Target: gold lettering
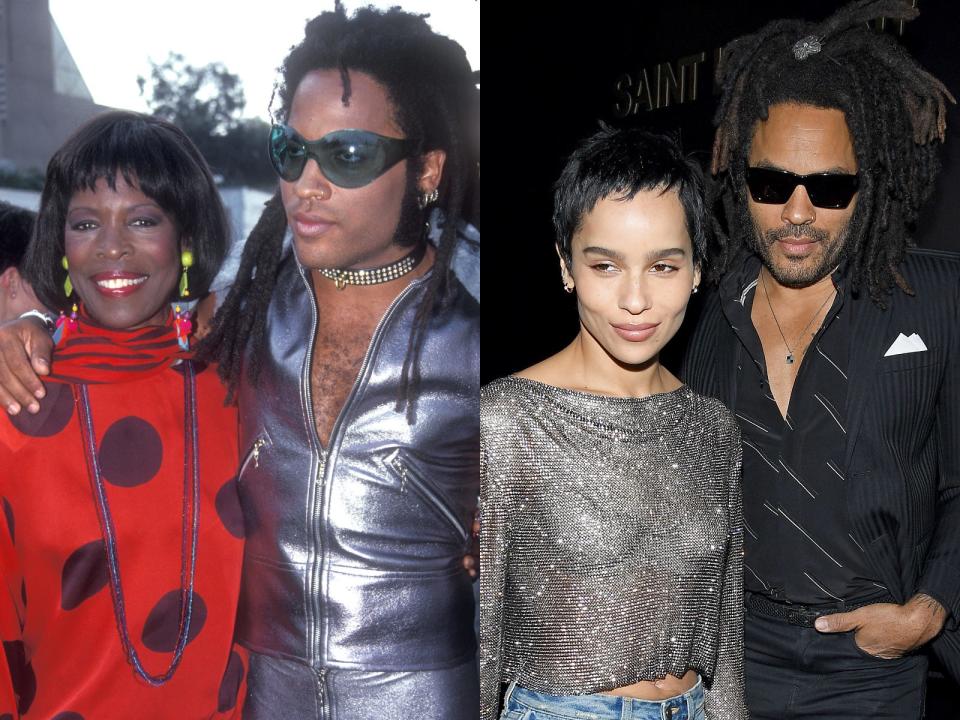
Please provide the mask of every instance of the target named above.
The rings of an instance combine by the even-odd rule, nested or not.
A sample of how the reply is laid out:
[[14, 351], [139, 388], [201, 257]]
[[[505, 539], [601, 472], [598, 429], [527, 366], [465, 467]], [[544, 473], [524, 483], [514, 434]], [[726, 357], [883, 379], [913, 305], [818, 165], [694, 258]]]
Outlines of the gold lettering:
[[[613, 104], [613, 115], [619, 119], [638, 114], [641, 110], [649, 111], [694, 101], [698, 98], [699, 70], [701, 64], [706, 64], [707, 52], [700, 52], [679, 58], [676, 62], [665, 61], [649, 67], [639, 68], [636, 73], [620, 73], [614, 84], [615, 100]], [[714, 57], [719, 58], [719, 49]]]
[[[650, 80], [648, 72], [646, 68], [642, 68], [640, 72], [642, 80], [638, 85], [636, 95], [635, 93], [636, 103], [634, 109], [635, 115], [641, 109], [648, 111], [656, 109], [659, 105], [659, 89], [658, 85], [652, 86]], [[657, 94], [655, 98], [651, 92], [652, 88], [656, 88]]]
[[669, 107], [673, 100], [683, 103], [681, 86], [671, 63], [667, 62], [663, 62], [657, 66], [658, 74], [658, 108], [663, 107]]
[[633, 99], [629, 90], [633, 84], [631, 76], [627, 72], [618, 77], [615, 87], [617, 96], [622, 99], [614, 103], [613, 111], [616, 118], [624, 118], [634, 112]]
[[680, 81], [681, 85], [680, 102], [691, 102], [696, 101], [698, 92], [698, 66], [706, 60], [706, 52], [700, 52], [700, 53], [683, 57], [678, 60], [678, 64], [680, 71]]
[[[886, 17], [882, 17], [872, 21], [868, 21], [867, 25], [875, 30], [892, 34], [898, 37], [902, 37], [905, 33], [906, 24], [907, 20], [896, 20]], [[911, 6], [915, 8], [918, 6], [918, 0], [912, 0]]]

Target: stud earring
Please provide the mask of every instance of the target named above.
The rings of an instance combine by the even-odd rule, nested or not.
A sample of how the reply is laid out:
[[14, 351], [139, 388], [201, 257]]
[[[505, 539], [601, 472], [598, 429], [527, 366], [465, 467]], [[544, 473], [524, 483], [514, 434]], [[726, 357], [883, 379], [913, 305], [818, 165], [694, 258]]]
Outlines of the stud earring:
[[193, 253], [189, 250], [184, 250], [181, 254], [181, 264], [183, 268], [179, 286], [179, 293], [181, 297], [189, 297], [188, 275], [187, 273], [188, 269], [193, 265]]
[[[64, 289], [66, 297], [70, 297], [73, 293], [73, 288], [69, 273], [68, 273], [64, 282]], [[61, 263], [64, 270], [67, 271], [69, 270], [67, 257], [64, 255]]]
[[692, 294], [694, 294], [698, 293], [699, 287], [697, 286], [693, 286], [692, 290]]

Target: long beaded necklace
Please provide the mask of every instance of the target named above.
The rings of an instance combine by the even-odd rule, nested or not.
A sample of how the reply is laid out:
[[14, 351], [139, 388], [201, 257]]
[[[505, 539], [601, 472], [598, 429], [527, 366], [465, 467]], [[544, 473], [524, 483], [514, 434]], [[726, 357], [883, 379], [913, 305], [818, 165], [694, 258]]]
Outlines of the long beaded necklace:
[[93, 490], [106, 549], [111, 593], [121, 643], [128, 660], [138, 675], [152, 686], [162, 685], [172, 678], [181, 661], [189, 636], [193, 605], [199, 522], [199, 484], [198, 419], [195, 394], [195, 370], [192, 361], [184, 361], [184, 483], [179, 628], [173, 657], [168, 667], [162, 674], [154, 675], [145, 670], [129, 636], [116, 542], [116, 531], [110, 510], [99, 461], [87, 385], [74, 386], [80, 412], [80, 422], [89, 476]]

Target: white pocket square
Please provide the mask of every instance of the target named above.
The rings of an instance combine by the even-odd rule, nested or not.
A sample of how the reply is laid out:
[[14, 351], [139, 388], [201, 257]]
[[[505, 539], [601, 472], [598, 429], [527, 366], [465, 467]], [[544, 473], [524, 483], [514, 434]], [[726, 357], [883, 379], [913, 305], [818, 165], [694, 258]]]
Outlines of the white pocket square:
[[907, 337], [901, 332], [896, 339], [883, 356], [886, 357], [902, 354], [927, 351], [927, 347], [916, 332]]

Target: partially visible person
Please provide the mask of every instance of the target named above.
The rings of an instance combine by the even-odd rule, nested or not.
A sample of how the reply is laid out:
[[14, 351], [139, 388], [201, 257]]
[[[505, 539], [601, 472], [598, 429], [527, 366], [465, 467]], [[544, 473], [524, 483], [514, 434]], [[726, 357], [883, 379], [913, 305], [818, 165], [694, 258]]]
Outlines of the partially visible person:
[[717, 76], [722, 87], [714, 156], [730, 235], [720, 234], [719, 286], [710, 294], [689, 347], [684, 377], [698, 391], [720, 398], [737, 417], [742, 431], [746, 566], [746, 697], [754, 718], [886, 718], [904, 720], [923, 716], [928, 652], [935, 651], [955, 679], [960, 677], [960, 259], [956, 254], [911, 248], [913, 225], [936, 180], [949, 92], [889, 36], [872, 30], [866, 23], [881, 16], [908, 20], [918, 13], [909, 2], [854, 2], [820, 23], [781, 19], [727, 45]]
[[239, 716], [244, 691], [245, 651], [231, 649], [243, 546], [243, 523], [236, 491], [236, 410], [223, 404], [225, 393], [214, 368], [195, 361], [190, 350], [186, 300], [203, 294], [225, 251], [226, 220], [211, 174], [195, 147], [180, 130], [163, 121], [128, 112], [109, 112], [82, 126], [50, 160], [34, 237], [22, 266], [45, 306], [60, 309], [51, 377], [37, 413], [0, 418], [0, 584], [0, 634], [6, 656], [0, 661], [0, 716], [8, 718], [222, 718]]
[[698, 290], [704, 258], [706, 216], [702, 173], [670, 138], [641, 131], [603, 129], [583, 143], [570, 158], [557, 184], [554, 217], [563, 286], [577, 297], [581, 331], [567, 348], [518, 374], [492, 382], [481, 391], [481, 718], [496, 719], [502, 684], [509, 683], [501, 718], [636, 720], [745, 718], [742, 665], [742, 525], [739, 481], [740, 439], [735, 420], [719, 402], [694, 393], [660, 364], [659, 353], [680, 327], [691, 295]]
[[19, 269], [29, 241], [35, 219], [35, 213], [0, 200], [0, 323], [19, 317], [23, 313], [37, 308], [40, 304], [30, 285], [23, 277]]

